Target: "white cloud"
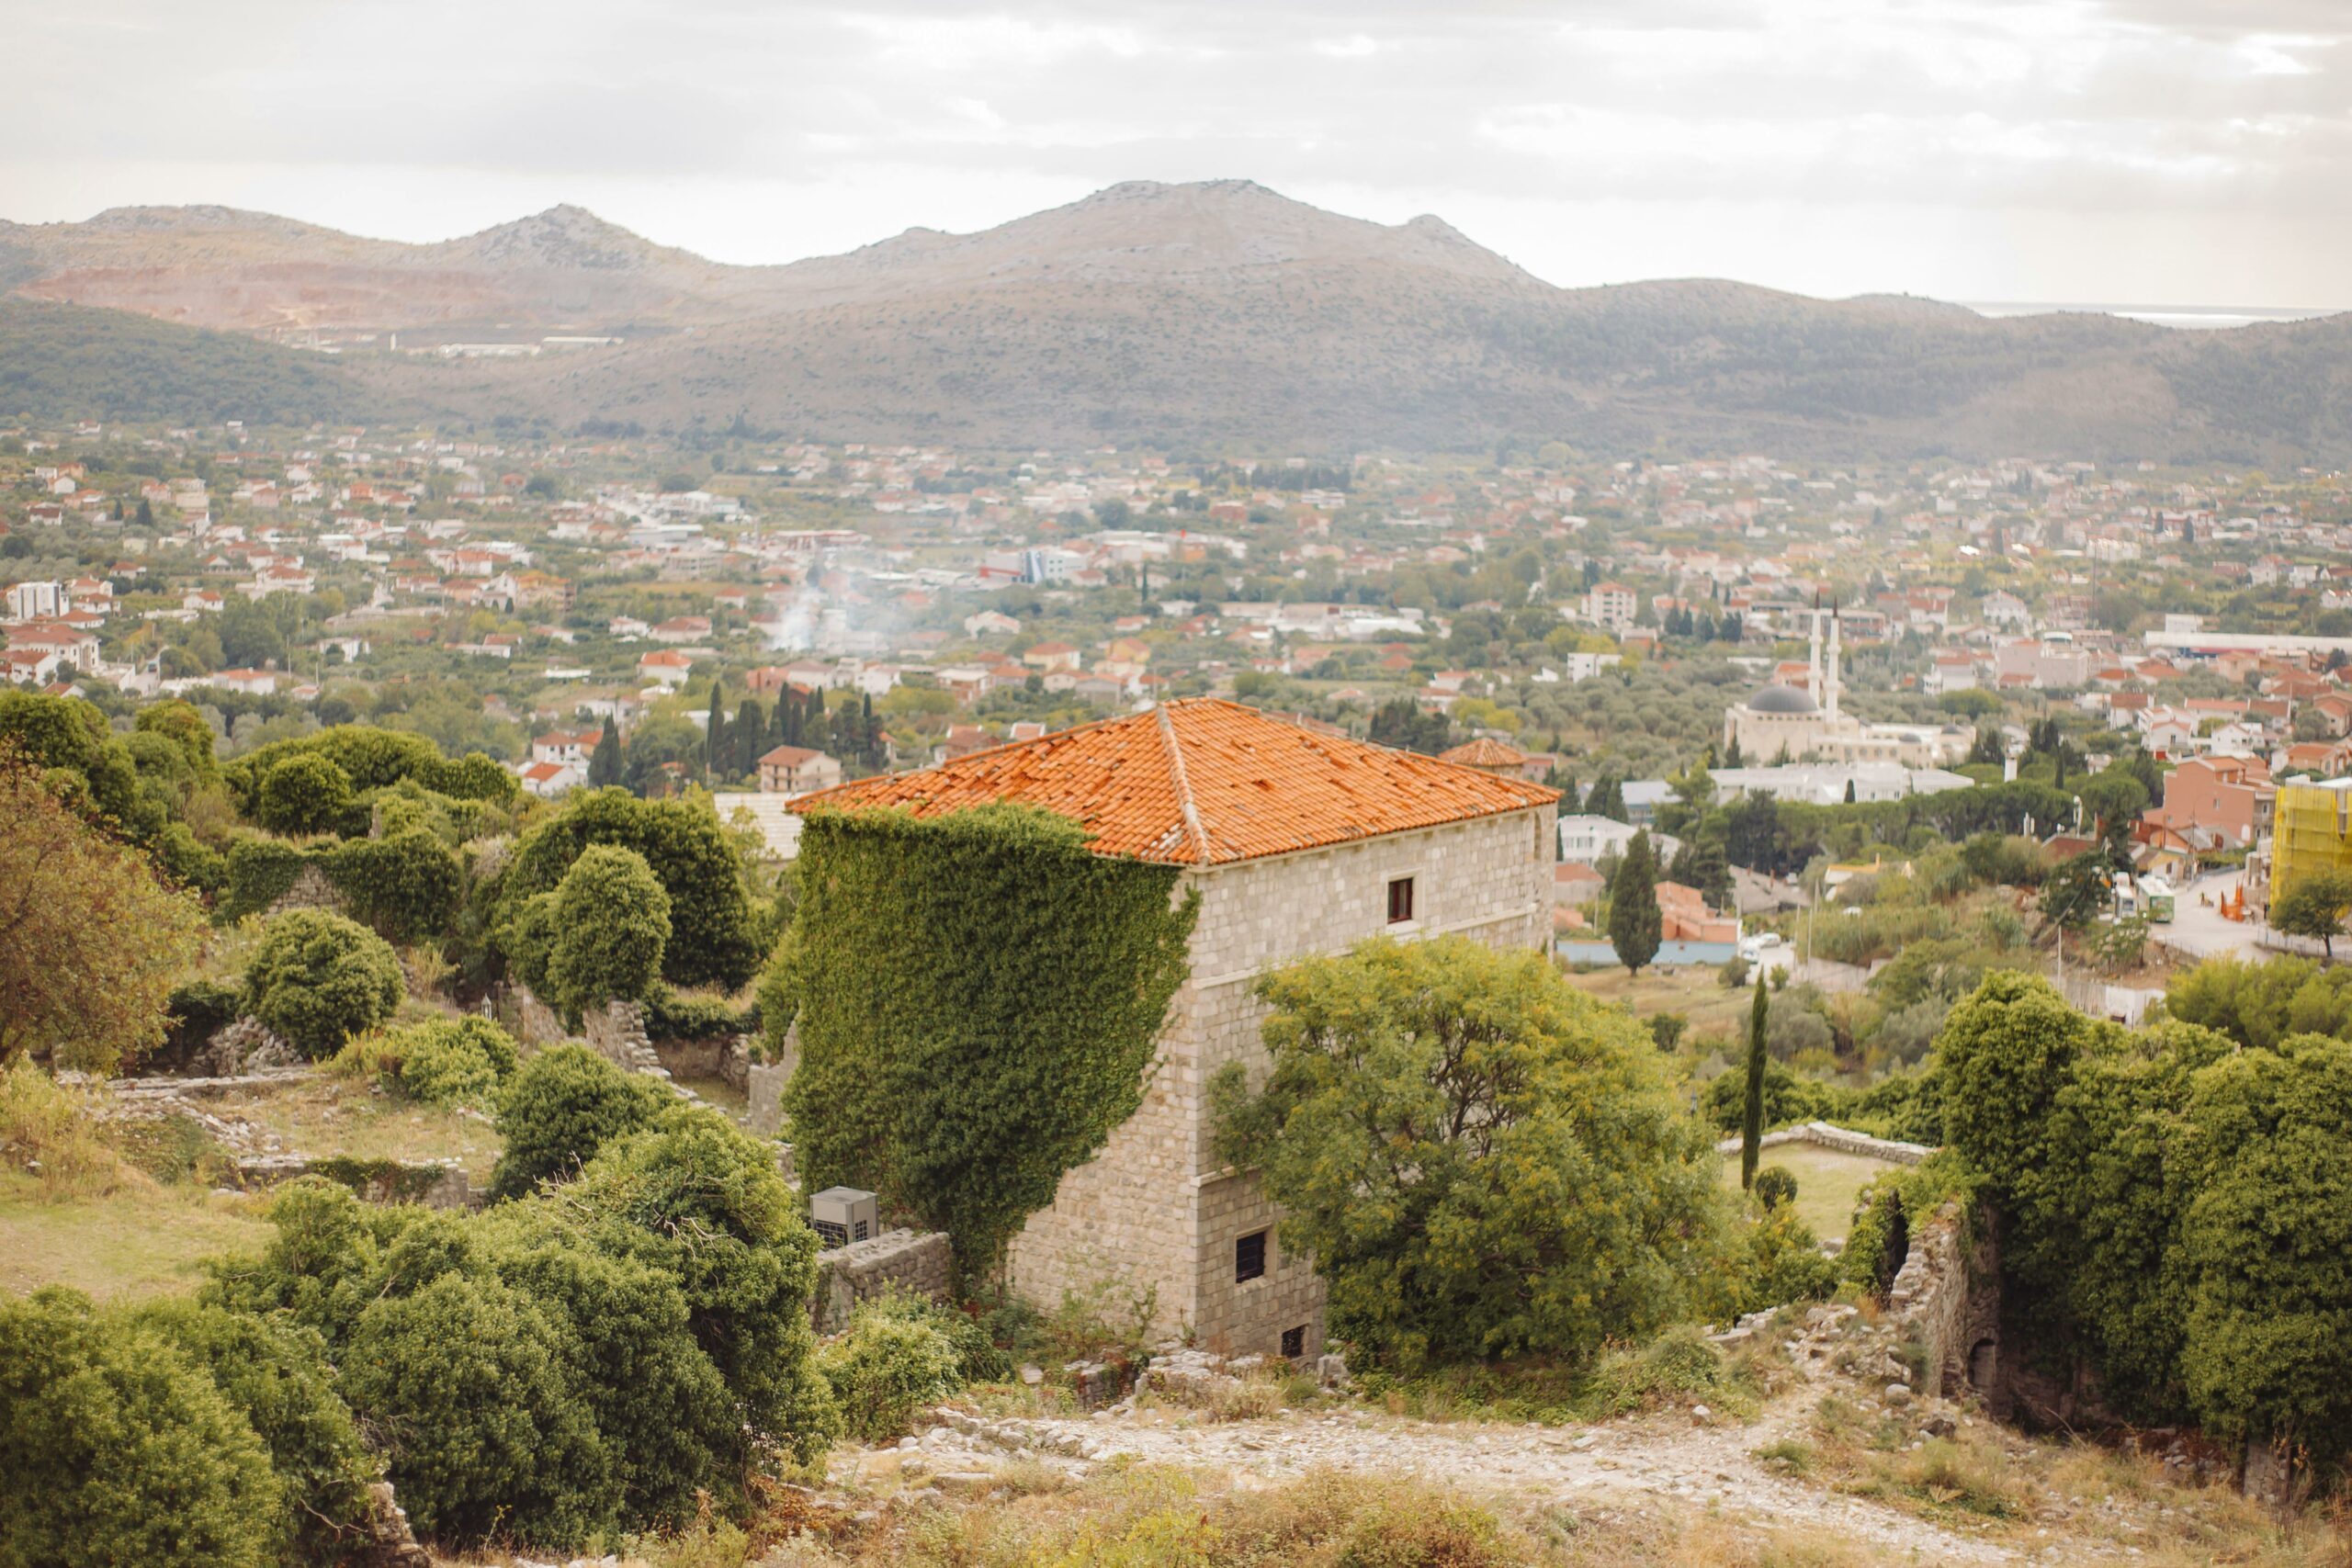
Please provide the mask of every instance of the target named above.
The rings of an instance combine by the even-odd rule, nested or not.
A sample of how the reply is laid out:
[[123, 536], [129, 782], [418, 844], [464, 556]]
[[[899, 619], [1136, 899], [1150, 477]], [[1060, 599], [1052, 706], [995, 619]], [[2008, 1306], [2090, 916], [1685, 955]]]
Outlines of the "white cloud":
[[1126, 178], [1251, 177], [1294, 195], [1391, 220], [1431, 210], [1558, 283], [1714, 273], [1819, 292], [1899, 288], [1961, 296], [2340, 304], [2332, 260], [2352, 237], [2339, 195], [2352, 181], [2352, 6], [2340, 0], [1589, 0], [1569, 8], [1323, 0], [1278, 8], [1224, 0], [1101, 0], [989, 8], [951, 0], [775, 6], [751, 0], [0, 0], [19, 71], [0, 100], [0, 216], [51, 220], [127, 202], [233, 201], [398, 238], [442, 238], [561, 200], [579, 201], [657, 238], [734, 260], [778, 260], [863, 243], [910, 225], [976, 228]]

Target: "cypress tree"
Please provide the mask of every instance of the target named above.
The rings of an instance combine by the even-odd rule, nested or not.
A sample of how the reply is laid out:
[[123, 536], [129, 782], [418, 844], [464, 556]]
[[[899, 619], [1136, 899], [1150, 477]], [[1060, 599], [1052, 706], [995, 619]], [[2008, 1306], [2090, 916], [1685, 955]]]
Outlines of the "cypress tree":
[[607, 716], [600, 739], [592, 754], [587, 772], [587, 784], [593, 789], [621, 784], [622, 780], [622, 763], [621, 746], [615, 720]]
[[1646, 830], [1635, 833], [1611, 886], [1609, 935], [1618, 958], [1634, 975], [1652, 961], [1662, 942], [1662, 916], [1656, 899], [1657, 865]]
[[1742, 1126], [1741, 1181], [1743, 1191], [1750, 1189], [1759, 1162], [1767, 1058], [1766, 1035], [1769, 997], [1763, 967], [1759, 964], [1752, 1000]]
[[726, 717], [723, 704], [723, 684], [714, 680], [705, 733], [705, 773], [707, 782], [722, 771], [725, 761]]

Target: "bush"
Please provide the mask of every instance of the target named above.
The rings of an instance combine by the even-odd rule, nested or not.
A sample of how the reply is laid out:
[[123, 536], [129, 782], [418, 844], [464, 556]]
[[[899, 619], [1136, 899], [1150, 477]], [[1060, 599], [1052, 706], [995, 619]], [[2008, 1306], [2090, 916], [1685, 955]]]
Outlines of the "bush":
[[352, 1401], [383, 1434], [395, 1486], [417, 1529], [451, 1543], [479, 1544], [497, 1533], [548, 1548], [576, 1549], [616, 1520], [608, 1456], [568, 1366], [579, 1352], [568, 1327], [526, 1295], [496, 1280], [447, 1272], [409, 1293], [375, 1301], [359, 1314], [342, 1364]]
[[335, 848], [324, 860], [325, 873], [345, 898], [352, 913], [395, 943], [408, 943], [436, 937], [447, 931], [454, 919], [462, 891], [463, 874], [455, 855], [431, 830], [412, 827], [379, 839], [356, 839]]
[[263, 776], [254, 803], [254, 819], [273, 832], [297, 835], [333, 831], [342, 828], [354, 804], [353, 782], [349, 774], [326, 757], [314, 753], [297, 753], [276, 763]]
[[80, 1293], [51, 1287], [22, 1300], [0, 1299], [0, 1562], [33, 1568], [271, 1568], [280, 1558], [285, 1496], [254, 1430], [215, 1384], [154, 1333], [97, 1310]]
[[505, 1145], [492, 1177], [491, 1194], [495, 1200], [526, 1196], [545, 1179], [569, 1176], [589, 1161], [607, 1141], [650, 1127], [676, 1100], [657, 1080], [628, 1073], [585, 1045], [565, 1044], [539, 1051], [515, 1073], [498, 1112], [497, 1126]]
[[217, 894], [227, 883], [227, 863], [225, 855], [198, 840], [192, 830], [183, 822], [167, 823], [148, 846], [161, 870], [182, 886], [208, 894]]
[[646, 1030], [652, 1040], [708, 1040], [759, 1029], [758, 1015], [738, 1009], [725, 997], [682, 992], [657, 982], [643, 996]]
[[1769, 1165], [1757, 1172], [1751, 1190], [1757, 1201], [1768, 1209], [1795, 1202], [1799, 1190], [1796, 1179], [1785, 1167]]
[[372, 1508], [366, 1487], [379, 1475], [380, 1464], [366, 1445], [349, 1409], [335, 1390], [323, 1340], [314, 1332], [279, 1320], [180, 1301], [156, 1303], [140, 1309], [136, 1316], [204, 1372], [260, 1438], [282, 1488], [279, 1533], [292, 1544], [295, 1562], [335, 1562], [345, 1542], [367, 1527]]
[[200, 979], [185, 983], [171, 991], [165, 1004], [168, 1021], [164, 1055], [173, 1066], [184, 1066], [188, 1056], [207, 1043], [214, 1032], [238, 1018], [243, 998], [237, 987]]
[[435, 1105], [486, 1107], [493, 1102], [501, 1084], [514, 1072], [517, 1059], [513, 1041], [494, 1021], [470, 1015], [354, 1036], [333, 1061], [337, 1069], [369, 1077], [415, 1100]]
[[869, 1442], [886, 1442], [904, 1433], [916, 1411], [951, 1394], [958, 1385], [961, 1359], [954, 1343], [939, 1330], [927, 1313], [910, 1311], [890, 1297], [859, 1306], [845, 1334], [821, 1347], [817, 1361], [851, 1434]]
[[1719, 1396], [1725, 1385], [1724, 1361], [1720, 1350], [1707, 1340], [1697, 1325], [1686, 1325], [1668, 1329], [1640, 1348], [1618, 1348], [1606, 1353], [1595, 1365], [1590, 1394], [1602, 1414], [1616, 1416], [1690, 1400], [1706, 1401]]
[[276, 840], [250, 836], [232, 842], [224, 858], [224, 890], [216, 906], [215, 919], [221, 921], [232, 921], [263, 912], [293, 887], [309, 858], [297, 847]]
[[244, 978], [243, 1008], [313, 1061], [337, 1052], [350, 1034], [376, 1027], [396, 1011], [404, 993], [404, 977], [396, 953], [379, 936], [346, 918], [319, 910], [293, 910], [272, 919]]
[[616, 998], [632, 999], [644, 994], [661, 974], [663, 953], [671, 935], [671, 900], [643, 857], [631, 850], [608, 844], [586, 848], [567, 872], [556, 894], [554, 936], [546, 962], [545, 977], [548, 999], [576, 1015]]
[[713, 983], [732, 990], [752, 977], [762, 960], [754, 916], [734, 845], [708, 805], [684, 801], [642, 801], [617, 788], [575, 792], [560, 813], [534, 829], [519, 842], [498, 895], [505, 912], [495, 923], [503, 931], [522, 901], [557, 889], [572, 865], [591, 845], [609, 844], [629, 849], [642, 855], [671, 899], [672, 937], [663, 952], [662, 976], [679, 987]]

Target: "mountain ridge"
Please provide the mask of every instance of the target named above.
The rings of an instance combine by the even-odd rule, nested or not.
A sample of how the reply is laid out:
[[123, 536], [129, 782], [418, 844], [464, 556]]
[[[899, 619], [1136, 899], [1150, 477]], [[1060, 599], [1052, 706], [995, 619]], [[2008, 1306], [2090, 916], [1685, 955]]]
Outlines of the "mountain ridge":
[[17, 296], [251, 334], [401, 331], [405, 344], [473, 334], [597, 333], [628, 340], [595, 353], [450, 365], [357, 354], [347, 376], [390, 403], [547, 423], [676, 428], [735, 423], [812, 438], [944, 440], [998, 446], [1104, 442], [1322, 449], [1476, 447], [1511, 437], [1687, 452], [1740, 445], [1826, 457], [2041, 451], [2270, 464], [2338, 460], [2352, 453], [2352, 316], [2188, 334], [2100, 314], [1984, 317], [1961, 305], [1889, 293], [1831, 301], [1721, 278], [1659, 279], [1563, 290], [1427, 213], [1394, 226], [1325, 211], [1245, 179], [1178, 184], [1133, 180], [969, 234], [917, 227], [843, 254], [743, 267], [662, 245], [568, 203], [431, 245], [377, 240], [226, 207], [111, 209], [82, 225], [0, 225], [0, 276]]

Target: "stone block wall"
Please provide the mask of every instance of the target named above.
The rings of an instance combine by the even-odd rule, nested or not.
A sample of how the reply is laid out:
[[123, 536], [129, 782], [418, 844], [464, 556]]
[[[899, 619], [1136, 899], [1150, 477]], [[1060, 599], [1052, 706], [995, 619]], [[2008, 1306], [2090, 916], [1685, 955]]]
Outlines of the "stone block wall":
[[894, 1229], [864, 1241], [820, 1253], [819, 1280], [811, 1301], [812, 1319], [819, 1334], [834, 1334], [845, 1329], [855, 1305], [893, 1290], [945, 1301], [951, 1285], [953, 1260], [949, 1238], [944, 1234]]
[[[1308, 1259], [1290, 1258], [1270, 1235], [1266, 1276], [1246, 1283], [1234, 1280], [1235, 1243], [1279, 1217], [1250, 1176], [1217, 1167], [1205, 1097], [1209, 1079], [1228, 1062], [1240, 1061], [1260, 1079], [1266, 1066], [1261, 1031], [1266, 1010], [1251, 992], [1259, 977], [1305, 955], [1342, 951], [1384, 931], [1407, 940], [1458, 932], [1498, 946], [1540, 947], [1549, 935], [1554, 809], [1546, 807], [1318, 850], [1187, 872], [1178, 893], [1197, 888], [1202, 901], [1191, 944], [1191, 976], [1174, 998], [1139, 1111], [1114, 1132], [1100, 1156], [1065, 1176], [1052, 1207], [1032, 1216], [1010, 1251], [1012, 1283], [1046, 1303], [1104, 1281], [1157, 1295], [1158, 1328], [1192, 1328], [1222, 1354], [1278, 1353], [1283, 1330], [1304, 1326], [1310, 1353], [1322, 1343], [1322, 1290]], [[1393, 928], [1386, 920], [1388, 883], [1412, 876], [1416, 919]]]
[[460, 1209], [477, 1206], [467, 1171], [454, 1160], [362, 1160], [347, 1156], [320, 1156], [287, 1154], [249, 1156], [237, 1161], [236, 1171], [241, 1188], [266, 1187], [308, 1175], [318, 1175], [348, 1187], [366, 1202], [418, 1202], [431, 1208]]
[[1925, 1393], [1949, 1397], [1972, 1385], [1989, 1392], [1998, 1386], [1998, 1266], [1996, 1239], [1990, 1213], [1965, 1215], [1958, 1201], [1948, 1202], [1911, 1231], [1907, 1256], [1887, 1293], [1892, 1321], [1918, 1337], [1926, 1356]]
[[[1918, 1165], [1936, 1151], [1925, 1145], [1880, 1138], [1818, 1121], [1763, 1134], [1759, 1141], [1760, 1152], [1789, 1144], [1809, 1144], [1841, 1152], [1906, 1165]], [[1720, 1141], [1716, 1146], [1718, 1154], [1736, 1155], [1741, 1151], [1742, 1140], [1736, 1135]]]
[[642, 1009], [636, 1003], [617, 999], [583, 1016], [580, 1031], [568, 1030], [556, 1011], [518, 981], [506, 987], [503, 1010], [512, 1019], [511, 1032], [526, 1050], [579, 1039], [625, 1069], [669, 1077], [647, 1033]]
[[347, 913], [346, 901], [318, 864], [306, 863], [300, 868], [291, 886], [263, 911], [265, 919], [295, 909], [316, 908], [337, 914]]

